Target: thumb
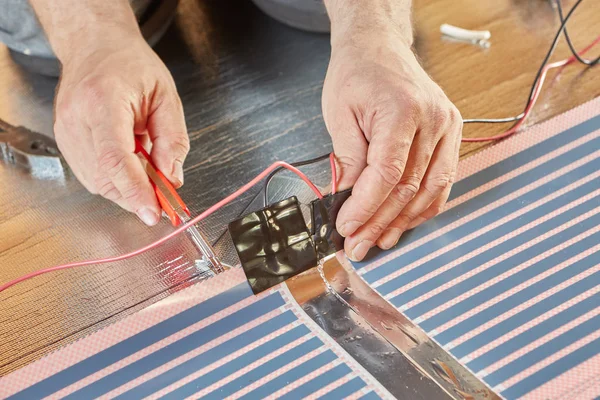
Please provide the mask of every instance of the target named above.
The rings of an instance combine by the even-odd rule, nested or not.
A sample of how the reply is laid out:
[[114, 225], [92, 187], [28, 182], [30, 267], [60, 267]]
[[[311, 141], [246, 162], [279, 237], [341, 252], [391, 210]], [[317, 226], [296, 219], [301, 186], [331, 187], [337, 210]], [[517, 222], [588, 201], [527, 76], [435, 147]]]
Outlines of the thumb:
[[183, 111], [182, 104], [176, 92], [167, 99], [163, 100], [159, 106], [150, 116], [148, 120], [148, 132], [152, 142], [152, 147], [151, 156], [158, 169], [177, 187], [182, 186], [184, 181], [183, 172], [183, 163], [189, 151], [190, 146]]
[[336, 163], [338, 184], [339, 190], [344, 190], [353, 186], [364, 169], [367, 164], [367, 158], [368, 144], [354, 116], [348, 116], [348, 118], [344, 118], [337, 121], [329, 129], [333, 145]]

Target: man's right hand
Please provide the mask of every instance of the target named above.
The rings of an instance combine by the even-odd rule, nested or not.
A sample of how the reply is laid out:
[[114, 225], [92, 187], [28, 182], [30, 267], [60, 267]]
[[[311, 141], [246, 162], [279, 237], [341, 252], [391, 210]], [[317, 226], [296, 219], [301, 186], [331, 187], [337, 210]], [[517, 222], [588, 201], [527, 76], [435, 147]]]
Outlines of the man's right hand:
[[189, 149], [189, 142], [181, 102], [171, 75], [160, 59], [140, 37], [133, 43], [129, 42], [120, 49], [99, 49], [82, 58], [78, 57], [64, 64], [56, 100], [54, 132], [58, 146], [77, 178], [91, 193], [98, 194], [128, 210], [134, 212], [148, 225], [155, 225], [160, 217], [160, 208], [148, 177], [134, 151], [135, 147], [134, 134], [144, 143], [152, 143], [151, 157], [156, 165], [177, 188], [183, 184], [183, 163]]
[[59, 2], [48, 2], [44, 0], [31, 0], [55, 52], [62, 64], [62, 72], [55, 103], [54, 133], [59, 148], [79, 181], [91, 192], [102, 196], [135, 213], [148, 225], [155, 225], [159, 220], [161, 211], [148, 177], [134, 151], [136, 135], [149, 150], [155, 164], [177, 188], [183, 184], [183, 163], [190, 147], [181, 102], [171, 75], [164, 64], [143, 39], [132, 11], [127, 0], [108, 0], [102, 3], [91, 0], [66, 0]]

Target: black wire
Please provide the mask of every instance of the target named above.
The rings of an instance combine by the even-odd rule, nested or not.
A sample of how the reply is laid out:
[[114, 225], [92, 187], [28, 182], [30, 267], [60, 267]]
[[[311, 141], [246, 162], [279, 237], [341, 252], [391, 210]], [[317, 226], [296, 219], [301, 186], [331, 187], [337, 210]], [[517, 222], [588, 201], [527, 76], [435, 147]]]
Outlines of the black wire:
[[[527, 103], [524, 109], [525, 111], [530, 103], [543, 70], [553, 53], [558, 43], [560, 36], [564, 30], [566, 35], [565, 27], [568, 21], [576, 9], [581, 3], [584, 0], [577, 0], [564, 19], [562, 17], [562, 12], [559, 11], [561, 16], [561, 24], [552, 42], [551, 46], [546, 55], [537, 72], [531, 88]], [[524, 117], [524, 112], [523, 112], [517, 116], [513, 117], [497, 119], [464, 119], [462, 123], [499, 123], [517, 121]], [[574, 53], [577, 52], [573, 49]]]
[[[273, 177], [285, 167], [279, 167], [273, 171], [267, 176], [266, 181], [264, 187], [263, 200], [264, 198], [264, 205], [265, 207], [269, 204], [268, 193], [269, 184]], [[308, 165], [312, 164], [329, 159], [330, 153], [325, 154], [315, 158], [301, 161], [292, 163], [290, 164], [294, 167], [299, 167]]]
[[[580, 56], [578, 52], [573, 45], [567, 30], [566, 25], [564, 31], [565, 38], [570, 49], [573, 55], [579, 62], [589, 66], [592, 66], [600, 62], [600, 56], [593, 60], [585, 59]], [[561, 0], [556, 0], [556, 4], [561, 22], [564, 22]]]

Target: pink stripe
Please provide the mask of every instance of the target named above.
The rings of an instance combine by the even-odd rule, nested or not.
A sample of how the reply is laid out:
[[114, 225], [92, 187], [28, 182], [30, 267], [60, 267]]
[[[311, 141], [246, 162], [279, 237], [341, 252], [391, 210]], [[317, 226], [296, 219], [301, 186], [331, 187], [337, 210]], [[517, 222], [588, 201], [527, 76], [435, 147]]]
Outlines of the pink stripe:
[[[530, 392], [523, 397], [523, 400], [552, 400], [567, 399], [572, 400], [591, 397], [582, 397], [582, 392], [593, 387], [600, 389], [595, 381], [600, 375], [600, 355], [596, 355], [566, 372]], [[594, 394], [600, 395], [600, 390]]]
[[600, 291], [600, 286], [591, 289], [581, 294], [535, 318], [522, 325], [518, 328], [480, 348], [460, 360], [465, 363], [481, 355], [516, 336], [532, 327], [537, 325], [572, 306], [592, 296]]
[[[597, 265], [559, 284], [531, 299], [506, 312], [465, 334], [458, 338], [446, 347], [451, 348], [460, 344], [488, 329], [496, 325], [519, 312], [528, 308], [537, 303], [542, 301], [550, 296], [600, 270], [600, 265]], [[600, 226], [595, 228], [595, 232], [600, 230]], [[501, 340], [497, 345], [504, 342]]]
[[[106, 394], [103, 398], [112, 398], [117, 396], [181, 364], [239, 335], [244, 333], [253, 328], [268, 321], [277, 315], [281, 315], [282, 311], [278, 309], [270, 312], [253, 321], [248, 323], [217, 338], [161, 366], [135, 379], [130, 381]], [[293, 328], [293, 325], [289, 325], [276, 332], [280, 334]], [[156, 349], [157, 350], [173, 342], [171, 341], [167, 343], [164, 343], [161, 347]]]
[[575, 327], [596, 316], [600, 315], [600, 305], [599, 307], [589, 312], [566, 324], [561, 326], [538, 339], [530, 343], [486, 368], [485, 370], [486, 374], [491, 373], [537, 348]]
[[[443, 228], [439, 229], [424, 237], [387, 255], [369, 265], [361, 270], [366, 272], [386, 263], [417, 247], [458, 227], [481, 216], [491, 210], [495, 209], [520, 196], [535, 189], [540, 186], [555, 179], [600, 156], [600, 150], [582, 159], [577, 160], [565, 167], [549, 175], [545, 176], [518, 190], [513, 192], [494, 202], [487, 205], [479, 210], [464, 217]], [[376, 287], [397, 277], [412, 269], [423, 261], [419, 260], [402, 268], [375, 282], [372, 286]], [[467, 239], [472, 238], [490, 229], [485, 227], [480, 230], [469, 235]], [[422, 259], [426, 261], [434, 257], [429, 257]]]
[[[493, 298], [473, 308], [435, 329], [435, 335], [442, 332], [504, 299], [524, 288], [528, 287], [536, 282], [549, 275], [560, 270], [574, 262], [590, 254], [593, 254], [597, 250], [597, 246], [586, 250], [583, 254], [579, 254], [566, 261], [561, 263]], [[471, 276], [475, 275], [518, 253], [523, 251], [530, 247], [575, 225], [600, 211], [600, 206], [595, 210], [591, 211], [528, 242], [494, 259], [467, 273], [452, 281], [441, 286], [440, 292], [455, 285]], [[556, 246], [532, 258], [512, 269], [487, 281], [483, 284], [459, 296], [459, 301], [469, 297], [531, 266], [544, 259], [548, 258], [575, 243], [580, 241], [593, 234], [599, 229], [593, 228]], [[419, 322], [423, 321], [419, 318]]]
[[7, 397], [85, 359], [161, 322], [245, 281], [245, 276], [241, 268], [233, 268], [216, 277], [200, 282], [166, 298], [119, 321], [50, 354], [38, 361], [28, 365], [0, 379], [0, 397]]
[[503, 382], [501, 385], [502, 388], [508, 388], [521, 381], [527, 377], [549, 365], [567, 355], [593, 341], [600, 338], [600, 330], [599, 330], [577, 341], [544, 359], [527, 369]]
[[[571, 209], [600, 194], [600, 189], [564, 206], [501, 237], [447, 264], [414, 281], [424, 282], [446, 271], [464, 263], [466, 261], [526, 231], [531, 229], [548, 220]], [[504, 254], [436, 288], [405, 304], [401, 309], [408, 309], [461, 282], [472, 276], [477, 274], [500, 262], [508, 257], [536, 244], [547, 237], [552, 236], [552, 231], [547, 233]], [[490, 285], [493, 282], [488, 283], [462, 295], [419, 317], [416, 321], [419, 323], [423, 321], [453, 305]], [[517, 272], [519, 270], [525, 268], [525, 266], [521, 266], [502, 275], [507, 276]], [[570, 221], [566, 224], [554, 230], [557, 231], [563, 230], [567, 227], [573, 225], [573, 221]], [[385, 297], [390, 298], [397, 296], [396, 292], [402, 293], [398, 290]], [[415, 286], [412, 282], [404, 287]], [[600, 170], [598, 174], [600, 177]]]
[[[212, 371], [248, 352], [273, 339], [289, 331], [299, 325], [297, 322], [281, 328], [278, 330], [264, 337], [259, 340], [248, 345], [227, 356], [222, 358], [215, 362], [200, 369], [172, 384], [149, 396], [148, 399], [156, 399], [174, 391], [175, 390]], [[286, 349], [295, 344], [297, 345], [306, 341], [312, 337], [310, 333], [285, 346]], [[275, 356], [273, 354], [264, 355], [268, 357], [267, 360]], [[215, 385], [219, 384], [221, 382], [217, 382]]]
[[191, 334], [224, 318], [257, 301], [256, 297], [248, 297], [242, 301], [231, 306], [198, 322], [167, 337], [127, 357], [122, 359], [99, 371], [80, 380], [58, 392], [59, 397], [63, 397], [102, 378], [155, 352], [166, 346], [175, 342]]
[[[308, 353], [271, 373], [264, 376], [241, 389], [227, 398], [232, 399], [237, 398], [269, 382], [279, 376], [287, 372], [293, 368], [311, 359], [327, 350], [324, 346], [323, 346]], [[268, 361], [282, 354], [286, 351], [298, 346], [301, 343], [292, 343], [273, 353], [266, 356], [229, 376], [215, 384], [208, 387], [189, 398], [197, 398], [211, 392], [241, 376], [246, 373], [263, 365]]]

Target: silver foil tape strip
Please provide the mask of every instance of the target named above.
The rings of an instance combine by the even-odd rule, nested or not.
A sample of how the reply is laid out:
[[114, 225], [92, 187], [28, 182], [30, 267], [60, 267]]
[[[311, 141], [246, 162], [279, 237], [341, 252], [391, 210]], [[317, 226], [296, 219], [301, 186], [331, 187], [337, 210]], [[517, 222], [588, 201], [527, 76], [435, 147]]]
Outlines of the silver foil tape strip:
[[339, 252], [323, 261], [319, 266], [290, 279], [286, 283], [293, 297], [308, 315], [398, 399], [483, 399], [490, 400], [501, 399], [492, 390], [393, 306], [384, 299], [357, 274], [343, 253]]

